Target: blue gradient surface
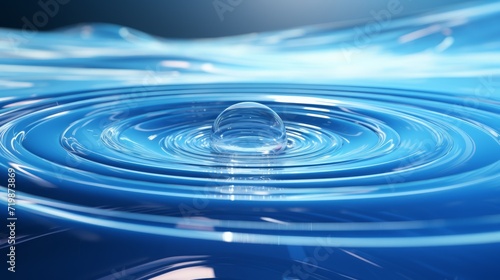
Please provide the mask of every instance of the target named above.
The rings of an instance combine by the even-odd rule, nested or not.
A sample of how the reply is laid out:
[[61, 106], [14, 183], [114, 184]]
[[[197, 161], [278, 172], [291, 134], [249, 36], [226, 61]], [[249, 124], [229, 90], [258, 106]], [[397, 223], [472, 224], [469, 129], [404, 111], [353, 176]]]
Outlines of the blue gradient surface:
[[[22, 280], [35, 276], [56, 279], [475, 279], [497, 279], [500, 275], [496, 257], [500, 248], [500, 99], [498, 95], [500, 71], [500, 30], [497, 25], [500, 14], [500, 2], [483, 2], [396, 20], [387, 17], [392, 11], [386, 10], [365, 25], [348, 28], [320, 26], [218, 39], [185, 41], [160, 39], [124, 27], [108, 25], [87, 25], [31, 35], [29, 41], [21, 31], [1, 30], [0, 59], [0, 166], [16, 169], [19, 269]], [[274, 110], [285, 123], [288, 145], [282, 153], [266, 155], [216, 153], [211, 147], [212, 123], [225, 108], [240, 102], [258, 102]], [[7, 208], [6, 171], [2, 171], [2, 205]], [[8, 246], [4, 241], [0, 247], [7, 254]]]

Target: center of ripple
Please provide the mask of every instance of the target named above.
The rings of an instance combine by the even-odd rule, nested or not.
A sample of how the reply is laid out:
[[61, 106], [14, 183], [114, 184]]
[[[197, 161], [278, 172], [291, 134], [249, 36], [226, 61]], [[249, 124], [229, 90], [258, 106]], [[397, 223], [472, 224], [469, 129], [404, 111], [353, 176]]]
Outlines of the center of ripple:
[[260, 155], [277, 154], [285, 150], [287, 143], [286, 129], [284, 123], [277, 113], [270, 108], [259, 103], [251, 102], [242, 102], [231, 106], [224, 110], [216, 119], [212, 127], [211, 144], [212, 148], [219, 153], [228, 154]]

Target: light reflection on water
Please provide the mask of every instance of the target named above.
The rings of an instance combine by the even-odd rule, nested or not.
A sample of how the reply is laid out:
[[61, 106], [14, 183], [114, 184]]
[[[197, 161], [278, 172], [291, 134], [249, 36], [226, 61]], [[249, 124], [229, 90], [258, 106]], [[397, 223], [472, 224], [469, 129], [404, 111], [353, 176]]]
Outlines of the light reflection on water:
[[[170, 279], [173, 273], [207, 278], [286, 279], [402, 278], [436, 278], [463, 279], [495, 273], [494, 258], [471, 259], [464, 250], [483, 257], [494, 253], [500, 241], [498, 184], [500, 167], [498, 78], [500, 74], [500, 30], [496, 27], [500, 3], [486, 3], [428, 15], [394, 20], [362, 45], [353, 41], [356, 28], [333, 29], [326, 26], [210, 40], [183, 41], [158, 39], [124, 27], [105, 25], [88, 25], [35, 35], [32, 40], [23, 40], [21, 31], [0, 30], [4, 38], [19, 38], [0, 42], [0, 142], [1, 165], [17, 169], [19, 210], [32, 220], [47, 221], [34, 230], [30, 240], [62, 236], [71, 251], [74, 232], [43, 230], [49, 224], [97, 233], [76, 235], [92, 244], [114, 249], [113, 235], [130, 236], [135, 243], [144, 245], [133, 254], [111, 254], [128, 268], [110, 273], [116, 262], [109, 260], [87, 276], [98, 278]], [[216, 117], [228, 106], [245, 101], [259, 102], [273, 109], [285, 121], [288, 143], [286, 151], [273, 156], [231, 155], [215, 153], [210, 146], [211, 126]], [[169, 244], [170, 250], [153, 247], [146, 240]], [[436, 247], [455, 257], [435, 256]], [[296, 266], [310, 273], [300, 274]]]

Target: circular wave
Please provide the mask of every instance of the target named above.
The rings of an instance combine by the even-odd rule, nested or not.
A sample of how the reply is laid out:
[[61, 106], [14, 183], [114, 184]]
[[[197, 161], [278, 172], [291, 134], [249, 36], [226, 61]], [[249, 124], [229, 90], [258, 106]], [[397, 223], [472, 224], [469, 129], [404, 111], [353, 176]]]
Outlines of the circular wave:
[[[28, 184], [22, 189], [23, 208], [41, 214], [102, 226], [149, 233], [219, 241], [268, 244], [317, 245], [317, 237], [325, 237], [329, 246], [390, 247], [435, 246], [500, 242], [496, 203], [492, 195], [499, 178], [500, 139], [498, 129], [499, 105], [492, 102], [467, 99], [441, 93], [404, 91], [391, 89], [283, 84], [214, 84], [128, 88], [66, 93], [39, 98], [4, 101], [3, 121], [0, 129], [2, 164], [14, 167]], [[227, 106], [246, 101], [259, 102], [273, 109], [284, 120], [289, 145], [284, 152], [271, 156], [227, 155], [214, 152], [210, 145], [211, 129], [214, 120]]]
[[[310, 279], [343, 279], [350, 278], [347, 276], [353, 274], [343, 267], [333, 268], [325, 268], [318, 265], [318, 261], [309, 258], [304, 261], [298, 260], [283, 260], [276, 258], [269, 257], [260, 259], [249, 258], [243, 255], [234, 255], [231, 257], [221, 257], [205, 255], [198, 255], [196, 256], [182, 256], [160, 259], [133, 267], [119, 271], [113, 271], [113, 274], [99, 278], [99, 280], [120, 279], [151, 279], [155, 280], [160, 279], [254, 279], [257, 277], [264, 279], [300, 279], [299, 277]], [[330, 249], [326, 249], [322, 253], [317, 252], [318, 256], [324, 256], [325, 258], [334, 253], [340, 256], [342, 262], [347, 263], [353, 263], [347, 259], [355, 254], [345, 250], [340, 250], [334, 251]], [[385, 269], [376, 273], [378, 277], [384, 277], [397, 278], [401, 276], [394, 272]], [[360, 260], [357, 265], [362, 267], [367, 265]]]

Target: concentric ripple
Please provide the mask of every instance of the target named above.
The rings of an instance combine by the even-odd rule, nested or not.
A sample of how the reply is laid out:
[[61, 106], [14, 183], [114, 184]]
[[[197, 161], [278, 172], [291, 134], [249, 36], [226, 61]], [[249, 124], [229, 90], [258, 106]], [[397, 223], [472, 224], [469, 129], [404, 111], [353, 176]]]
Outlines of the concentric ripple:
[[[118, 271], [98, 279], [101, 280], [110, 280], [118, 278], [149, 279], [157, 280], [163, 279], [254, 279], [257, 277], [264, 279], [301, 279], [296, 276], [309, 276], [306, 278], [315, 280], [322, 279], [345, 279], [356, 274], [345, 267], [341, 267], [333, 269], [326, 269], [313, 264], [296, 260], [291, 260], [285, 261], [281, 259], [275, 258], [254, 259], [243, 256], [236, 255], [230, 258], [226, 257], [218, 257], [203, 255], [196, 256], [181, 256], [161, 259], [131, 268]], [[335, 253], [341, 255], [340, 260], [346, 264], [355, 264], [363, 266], [362, 262], [348, 261], [346, 256], [351, 257], [356, 254], [346, 250], [336, 250]], [[391, 278], [398, 277], [398, 274], [389, 270], [380, 270], [374, 273], [374, 276], [382, 278]], [[333, 251], [324, 251], [327, 253]]]
[[[474, 1], [426, 14], [403, 18], [391, 17], [390, 22], [368, 22], [367, 26], [328, 25], [226, 38], [187, 41], [156, 38], [121, 26], [90, 24], [49, 32], [34, 32], [26, 39], [26, 32], [0, 29], [0, 167], [15, 171], [18, 226], [18, 266], [30, 275], [25, 279], [189, 279], [498, 279], [497, 257], [500, 244], [500, 53], [500, 30], [498, 24], [500, 1]], [[267, 120], [236, 125], [240, 130], [250, 123], [276, 129], [262, 139], [265, 147], [254, 153], [239, 142], [213, 143], [234, 126], [226, 126], [224, 113], [214, 127], [214, 121], [227, 108], [241, 103], [258, 107]], [[7, 211], [7, 195], [0, 195], [0, 203]], [[2, 176], [0, 192], [7, 193], [6, 182]], [[118, 264], [125, 266], [121, 272], [111, 268]], [[52, 269], [57, 277], [42, 275]], [[253, 130], [242, 133], [251, 138]], [[7, 241], [0, 249], [9, 250]]]
[[[1, 152], [7, 163], [17, 169], [21, 178], [27, 182], [22, 189], [23, 208], [42, 214], [106, 227], [164, 235], [231, 242], [317, 246], [317, 237], [325, 238], [329, 246], [372, 247], [396, 247], [435, 246], [500, 242], [497, 203], [492, 194], [499, 179], [500, 138], [498, 132], [499, 105], [475, 99], [474, 106], [465, 107], [462, 98], [444, 94], [375, 88], [252, 83], [168, 86], [157, 86], [138, 89], [132, 87], [54, 95], [49, 97], [3, 102], [1, 134]], [[283, 153], [265, 156], [219, 154], [210, 147], [212, 122], [229, 105], [245, 101], [259, 102], [271, 108], [282, 117], [287, 130], [288, 146]], [[449, 109], [460, 105], [461, 111]]]

